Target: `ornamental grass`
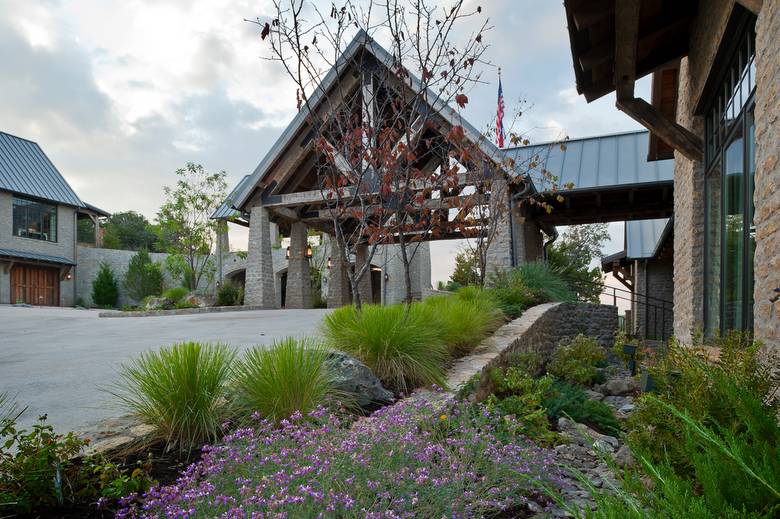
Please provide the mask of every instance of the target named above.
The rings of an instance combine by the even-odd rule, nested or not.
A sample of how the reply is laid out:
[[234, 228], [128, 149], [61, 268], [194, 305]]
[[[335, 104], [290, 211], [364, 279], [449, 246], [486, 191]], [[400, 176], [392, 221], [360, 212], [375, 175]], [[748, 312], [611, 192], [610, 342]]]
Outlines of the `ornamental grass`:
[[335, 518], [424, 517], [525, 517], [528, 498], [541, 499], [534, 487], [557, 488], [562, 480], [551, 452], [536, 446], [523, 437], [507, 434], [505, 427], [512, 418], [498, 418], [482, 406], [452, 400], [407, 401], [383, 409], [358, 422], [347, 422], [321, 408], [305, 416], [297, 414], [277, 426], [268, 420], [257, 421], [253, 428], [239, 429], [226, 437], [224, 445], [206, 448], [201, 461], [190, 466], [174, 485], [153, 488], [142, 496], [128, 496], [116, 518], [309, 517]]
[[441, 386], [445, 385], [445, 366], [449, 358], [448, 351], [440, 330], [429, 320], [427, 312], [421, 311], [419, 305], [408, 307], [401, 305], [388, 306], [364, 305], [359, 312], [353, 305], [337, 309], [325, 316], [322, 331], [328, 345], [356, 358], [366, 364], [382, 382], [384, 386], [398, 393], [406, 394], [418, 387], [435, 384]]
[[290, 416], [297, 411], [307, 414], [319, 406], [329, 403], [349, 403], [350, 396], [335, 389], [335, 376], [328, 362], [328, 350], [320, 343], [310, 338], [289, 338], [274, 342], [270, 347], [258, 347], [248, 350], [237, 364], [234, 371], [234, 396], [233, 400], [239, 415], [248, 416], [255, 412], [269, 420], [276, 421]]
[[154, 428], [151, 440], [164, 440], [168, 449], [189, 452], [218, 438], [225, 415], [224, 401], [235, 353], [224, 345], [193, 342], [186, 342], [156, 351], [144, 352], [137, 358], [121, 366], [119, 373], [119, 381], [107, 391], [116, 397], [123, 406], [141, 422]]
[[467, 298], [460, 296], [460, 292], [454, 296], [441, 296], [428, 298], [420, 304], [420, 310], [427, 315], [427, 321], [438, 330], [452, 357], [459, 357], [469, 354], [484, 339], [502, 323], [502, 314], [493, 301], [485, 297], [472, 296], [466, 291]]

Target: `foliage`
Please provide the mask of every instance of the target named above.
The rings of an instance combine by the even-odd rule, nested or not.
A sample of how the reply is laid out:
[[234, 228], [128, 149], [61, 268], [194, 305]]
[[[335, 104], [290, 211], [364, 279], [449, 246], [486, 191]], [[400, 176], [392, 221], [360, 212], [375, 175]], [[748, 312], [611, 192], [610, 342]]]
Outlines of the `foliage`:
[[53, 507], [74, 499], [70, 483], [74, 478], [71, 459], [81, 451], [86, 442], [80, 439], [73, 433], [62, 435], [55, 434], [52, 426], [46, 423], [46, 415], [42, 415], [30, 431], [17, 428], [14, 418], [7, 419], [0, 423], [0, 507], [13, 506], [18, 512], [26, 513], [40, 507]]
[[248, 350], [235, 369], [234, 403], [244, 417], [256, 412], [262, 417], [275, 421], [290, 417], [296, 411], [307, 414], [320, 406], [348, 400], [347, 396], [336, 391], [334, 385], [334, 374], [328, 365], [328, 350], [321, 344], [310, 338], [289, 338], [274, 342], [270, 347], [258, 347]]
[[9, 420], [13, 419], [19, 414], [18, 407], [15, 401], [5, 392], [0, 392], [0, 424], [3, 424]]
[[497, 424], [503, 422], [484, 407], [444, 400], [407, 402], [384, 408], [367, 418], [351, 424], [319, 408], [307, 416], [297, 414], [277, 428], [270, 421], [261, 421], [252, 428], [240, 429], [226, 437], [224, 445], [206, 449], [202, 459], [171, 486], [153, 489], [144, 496], [139, 504], [118, 512], [118, 519], [143, 516], [246, 517], [272, 512], [287, 517], [363, 518], [368, 517], [479, 517], [499, 514], [513, 516], [515, 511], [524, 510], [526, 497], [535, 493], [531, 481], [541, 481], [558, 489], [561, 477], [550, 453], [522, 439], [504, 434]]
[[598, 368], [604, 366], [606, 359], [605, 351], [594, 338], [578, 334], [577, 336], [566, 338], [560, 341], [547, 366], [547, 371], [562, 380], [588, 386], [594, 383], [603, 382], [603, 375]]
[[620, 426], [611, 407], [604, 403], [588, 398], [582, 387], [561, 381], [555, 381], [544, 396], [543, 404], [550, 419], [554, 421], [561, 417], [566, 416], [579, 423], [583, 423], [604, 434], [618, 436], [620, 432]]
[[152, 261], [147, 249], [140, 249], [130, 260], [124, 279], [124, 286], [129, 296], [135, 301], [139, 301], [148, 296], [154, 296], [159, 295], [162, 290], [163, 280], [163, 274], [161, 264]]
[[474, 253], [469, 250], [462, 250], [456, 254], [454, 270], [450, 277], [449, 283], [461, 286], [476, 285], [480, 284], [480, 275], [478, 265], [478, 261]]
[[452, 357], [459, 357], [470, 353], [491, 331], [495, 330], [501, 321], [502, 315], [493, 303], [482, 298], [467, 298], [457, 296], [441, 296], [429, 298], [419, 304], [422, 312], [426, 313], [428, 324], [439, 331]]
[[668, 460], [679, 474], [691, 476], [695, 465], [685, 449], [685, 431], [680, 420], [663, 403], [685, 411], [693, 420], [701, 420], [706, 426], [725, 431], [739, 432], [757, 427], [738, 414], [732, 394], [735, 387], [745, 395], [753, 395], [763, 400], [767, 415], [776, 415], [778, 407], [777, 399], [773, 399], [780, 386], [779, 374], [773, 372], [771, 367], [778, 365], [777, 358], [762, 359], [761, 343], [752, 343], [748, 335], [730, 331], [725, 337], [713, 339], [710, 344], [720, 349], [718, 360], [713, 362], [711, 358], [712, 350], [705, 349], [700, 341], [690, 347], [671, 340], [665, 353], [657, 359], [657, 365], [650, 368], [656, 389], [655, 398], [644, 396], [636, 401], [636, 409], [628, 421], [629, 438], [636, 447], [657, 463]]
[[132, 493], [144, 492], [156, 483], [149, 474], [151, 467], [149, 462], [144, 463], [139, 460], [132, 470], [118, 463], [112, 461], [102, 453], [85, 457], [81, 462], [79, 478], [82, 486], [79, 491], [80, 496], [93, 501], [95, 497], [99, 497], [98, 504], [100, 505], [108, 501], [116, 501]]
[[539, 299], [537, 304], [542, 302], [565, 301], [575, 301], [576, 297], [559, 274], [552, 270], [549, 265], [543, 262], [534, 262], [523, 264], [510, 272], [510, 276], [514, 275], [518, 276], [521, 283], [533, 294], [538, 294]]
[[444, 366], [449, 356], [440, 332], [427, 321], [427, 312], [420, 311], [418, 304], [409, 307], [399, 306], [364, 305], [362, 311], [350, 306], [339, 308], [325, 316], [322, 333], [329, 345], [362, 361], [372, 370], [385, 386], [399, 393], [405, 394], [418, 387], [432, 384], [445, 385]]
[[216, 297], [216, 306], [239, 306], [244, 304], [244, 288], [240, 285], [226, 280], [217, 290]]
[[78, 243], [81, 243], [95, 245], [96, 238], [95, 233], [95, 223], [89, 218], [78, 218], [76, 228]]
[[493, 392], [485, 402], [488, 409], [494, 410], [503, 416], [513, 416], [516, 421], [515, 431], [528, 436], [539, 442], [551, 442], [552, 436], [549, 430], [549, 423], [543, 403], [544, 396], [551, 386], [553, 379], [548, 376], [534, 378], [518, 367], [511, 366], [505, 369], [494, 368], [489, 373], [491, 385]]
[[116, 277], [110, 265], [104, 262], [100, 266], [98, 273], [92, 284], [92, 298], [93, 304], [99, 307], [107, 307], [112, 308], [116, 307], [119, 295], [119, 285]]
[[159, 252], [164, 251], [165, 245], [156, 231], [154, 226], [150, 224], [144, 216], [132, 211], [114, 213], [102, 223], [103, 233], [103, 248], [113, 249], [130, 250], [136, 251], [143, 249]]
[[119, 373], [119, 381], [109, 390], [125, 408], [143, 423], [154, 426], [153, 439], [166, 441], [168, 448], [188, 452], [218, 437], [224, 413], [223, 406], [231, 368], [235, 354], [224, 345], [188, 342], [176, 344], [169, 348], [141, 353], [139, 357], [121, 366]]
[[175, 187], [165, 187], [166, 200], [159, 210], [157, 217], [161, 229], [170, 239], [168, 251], [183, 257], [188, 268], [188, 287], [192, 290], [197, 289], [203, 277], [213, 270], [211, 255], [214, 248], [217, 233], [225, 231], [225, 222], [210, 219], [211, 214], [222, 204], [226, 197], [226, 189], [225, 172], [208, 174], [200, 164], [188, 163], [185, 167], [175, 171], [178, 179]]
[[174, 305], [181, 303], [187, 296], [190, 292], [188, 288], [182, 286], [178, 286], [167, 289], [163, 292], [161, 297], [169, 302]]
[[602, 277], [600, 266], [590, 267], [593, 262], [600, 260], [603, 246], [610, 239], [607, 224], [603, 223], [571, 226], [563, 234], [548, 250], [547, 262], [551, 269], [564, 279], [570, 291], [577, 294], [578, 298], [584, 301], [598, 303], [601, 291]]

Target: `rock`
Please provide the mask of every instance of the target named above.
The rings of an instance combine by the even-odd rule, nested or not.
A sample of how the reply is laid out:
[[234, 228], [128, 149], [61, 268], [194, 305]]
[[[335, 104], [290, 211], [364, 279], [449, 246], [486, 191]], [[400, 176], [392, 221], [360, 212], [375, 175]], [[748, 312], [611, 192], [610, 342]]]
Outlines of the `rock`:
[[393, 402], [394, 398], [392, 393], [383, 387], [380, 381], [367, 366], [358, 360], [338, 351], [334, 351], [329, 354], [329, 363], [334, 371], [336, 379], [335, 384], [336, 389], [354, 395], [358, 407], [365, 412], [370, 412]]
[[611, 406], [616, 409], [620, 408], [627, 404], [633, 404], [633, 397], [629, 396], [606, 396], [603, 400], [604, 403]]
[[622, 396], [636, 394], [639, 390], [639, 383], [635, 378], [623, 377], [611, 379], [601, 386], [599, 391], [611, 396]]
[[195, 306], [199, 308], [206, 307], [208, 303], [202, 297], [194, 293], [190, 293], [185, 297], [184, 302], [191, 305]]
[[600, 401], [604, 398], [604, 394], [597, 391], [590, 390], [586, 390], [585, 392], [588, 398], [592, 400]]
[[627, 403], [618, 409], [620, 412], [627, 415], [632, 413], [635, 409], [635, 405], [631, 403]]
[[141, 438], [150, 435], [156, 429], [153, 426], [145, 424], [141, 424], [131, 427], [129, 431], [130, 434], [137, 438]]
[[129, 436], [120, 435], [118, 436], [114, 436], [94, 442], [86, 451], [89, 454], [94, 454], [105, 453], [111, 451], [119, 450], [128, 446], [135, 440]]
[[622, 445], [614, 455], [614, 460], [618, 467], [625, 468], [631, 467], [635, 464], [635, 460], [632, 453], [627, 445]]
[[605, 452], [613, 453], [618, 449], [620, 445], [618, 440], [611, 436], [601, 434], [582, 424], [577, 423], [563, 417], [558, 419], [558, 429], [568, 438], [574, 443], [581, 446]]
[[164, 307], [169, 304], [168, 300], [164, 298], [160, 297], [149, 297], [146, 301], [145, 310], [149, 311], [153, 310], [157, 310]]

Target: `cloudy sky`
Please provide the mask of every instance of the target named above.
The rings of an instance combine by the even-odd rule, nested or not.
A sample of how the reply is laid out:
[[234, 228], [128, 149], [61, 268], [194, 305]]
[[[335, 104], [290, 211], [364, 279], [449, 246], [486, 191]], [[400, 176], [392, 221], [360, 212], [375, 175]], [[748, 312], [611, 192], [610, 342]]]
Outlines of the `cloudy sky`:
[[[269, 16], [272, 10], [265, 0], [26, 0], [0, 0], [0, 52], [3, 68], [0, 78], [0, 130], [37, 141], [83, 200], [112, 212], [135, 209], [152, 219], [162, 200], [162, 186], [172, 183], [174, 170], [189, 161], [201, 163], [209, 170], [226, 170], [231, 185], [252, 171], [295, 113], [295, 91], [278, 64], [261, 59], [267, 53], [256, 26], [243, 20]], [[507, 107], [524, 98], [531, 106], [518, 124], [536, 142], [564, 136], [579, 137], [636, 129], [638, 125], [614, 108], [613, 96], [588, 104], [576, 93], [563, 7], [558, 0], [481, 0], [481, 6], [494, 27], [485, 38], [490, 45], [487, 58], [502, 70]], [[484, 127], [495, 116], [496, 82], [473, 90], [465, 115], [476, 127]], [[448, 277], [457, 242], [432, 244], [434, 282]], [[622, 249], [622, 225], [612, 225], [614, 239], [605, 253]], [[246, 233], [239, 227], [231, 235], [234, 248], [246, 247]], [[640, 82], [638, 92], [646, 96], [648, 83]]]

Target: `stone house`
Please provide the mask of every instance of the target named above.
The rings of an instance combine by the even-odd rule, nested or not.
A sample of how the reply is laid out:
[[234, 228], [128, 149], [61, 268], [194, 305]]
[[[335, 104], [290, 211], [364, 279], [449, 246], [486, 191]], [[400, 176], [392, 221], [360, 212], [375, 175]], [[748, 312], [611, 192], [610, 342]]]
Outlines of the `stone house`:
[[99, 242], [99, 218], [109, 216], [106, 212], [83, 202], [75, 193], [37, 143], [0, 131], [0, 304], [19, 303], [53, 306], [72, 306], [77, 299], [75, 269], [79, 259], [78, 247], [79, 235], [77, 231], [79, 220], [91, 224], [93, 244]]
[[[686, 2], [665, 2], [658, 0], [629, 0], [611, 3], [564, 0], [577, 87], [589, 102], [615, 91], [617, 107], [652, 131], [649, 159], [674, 158], [674, 245], [673, 264], [674, 334], [686, 342], [698, 331], [712, 334], [731, 329], [754, 330], [755, 336], [775, 348], [780, 346], [780, 182], [780, 0], [706, 0]], [[651, 73], [653, 78], [651, 102], [635, 97], [634, 81]]]

